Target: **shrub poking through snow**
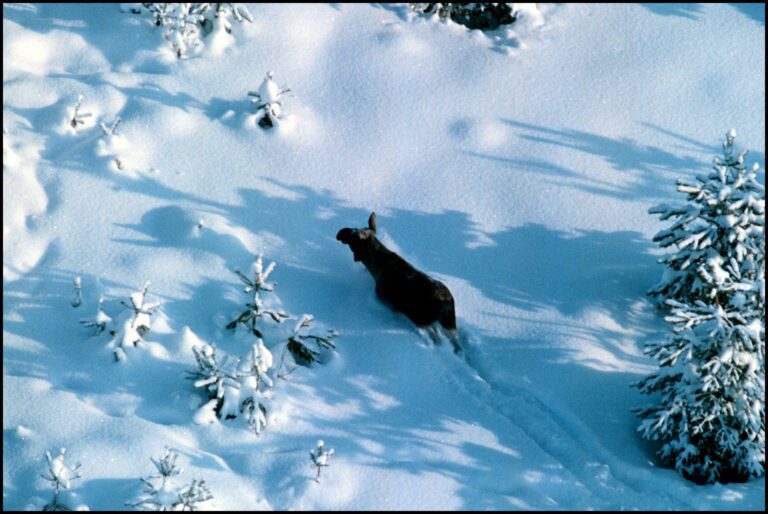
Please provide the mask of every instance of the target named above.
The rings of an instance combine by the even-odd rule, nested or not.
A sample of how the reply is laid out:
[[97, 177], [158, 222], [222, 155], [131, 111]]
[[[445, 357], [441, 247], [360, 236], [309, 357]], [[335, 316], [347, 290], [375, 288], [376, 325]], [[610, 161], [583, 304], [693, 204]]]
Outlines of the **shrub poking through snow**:
[[273, 292], [277, 283], [270, 283], [266, 282], [275, 267], [275, 261], [268, 265], [266, 270], [263, 269], [263, 259], [259, 254], [253, 266], [254, 279], [250, 279], [239, 270], [234, 271], [246, 285], [244, 292], [253, 294], [252, 301], [246, 304], [247, 309], [240, 314], [237, 318], [227, 325], [227, 329], [235, 329], [238, 323], [248, 326], [254, 335], [258, 338], [263, 337], [260, 331], [256, 326], [258, 319], [265, 316], [270, 318], [275, 322], [280, 323], [289, 316], [285, 313], [274, 309], [264, 308], [263, 302], [261, 298], [261, 292]]
[[97, 148], [97, 154], [101, 156], [106, 156], [112, 159], [117, 169], [123, 170], [125, 166], [119, 154], [124, 154], [130, 147], [129, 142], [121, 135], [116, 133], [117, 128], [122, 120], [120, 116], [116, 116], [110, 128], [103, 122], [99, 123], [99, 126], [105, 135], [105, 138], [98, 141]]
[[238, 413], [242, 413], [249, 427], [258, 435], [267, 422], [266, 417], [267, 410], [261, 399], [266, 388], [272, 387], [273, 382], [267, 374], [273, 363], [272, 353], [264, 346], [262, 339], [258, 339], [246, 356], [233, 362], [226, 355], [220, 358], [216, 354], [216, 348], [205, 344], [202, 348], [192, 347], [199, 369], [188, 374], [195, 380], [194, 387], [204, 387], [210, 400], [200, 410], [207, 411], [212, 409], [218, 418], [228, 419], [237, 417]]
[[734, 157], [733, 147], [734, 132], [730, 130], [724, 143], [724, 159], [715, 158], [714, 172], [697, 178], [697, 184], [679, 183], [678, 190], [688, 195], [689, 205], [675, 207], [659, 206], [650, 210], [666, 219], [673, 216], [679, 218], [671, 229], [660, 232], [655, 238], [664, 248], [676, 244], [680, 252], [661, 259], [668, 267], [661, 284], [649, 293], [662, 297], [672, 312], [664, 319], [672, 325], [672, 332], [665, 341], [646, 345], [646, 353], [659, 360], [659, 370], [635, 384], [646, 394], [660, 394], [659, 404], [635, 410], [643, 420], [638, 429], [645, 438], [662, 442], [661, 457], [672, 462], [682, 475], [698, 483], [741, 481], [763, 475], [765, 463], [765, 319], [764, 190], [755, 178], [756, 166], [747, 171], [743, 164], [745, 151]]
[[99, 125], [105, 135], [110, 136], [117, 135], [116, 132], [117, 127], [122, 120], [121, 120], [120, 116], [116, 116], [115, 120], [111, 127], [107, 127], [102, 121]]
[[[321, 352], [336, 349], [332, 339], [338, 336], [338, 332], [334, 330], [329, 330], [325, 336], [321, 336], [310, 334], [302, 334], [301, 332], [309, 328], [314, 318], [308, 314], [304, 314], [294, 327], [293, 331], [288, 340], [286, 348], [292, 355], [296, 364], [307, 366], [319, 359]], [[315, 342], [315, 348], [311, 348], [304, 343], [308, 340]]]
[[108, 329], [113, 336], [116, 333], [112, 330], [113, 320], [103, 310], [103, 297], [100, 297], [99, 300], [97, 314], [92, 318], [85, 318], [80, 320], [81, 324], [87, 327], [95, 327], [96, 331], [96, 335], [98, 335], [102, 332]]
[[110, 344], [115, 347], [114, 353], [117, 361], [121, 361], [126, 359], [125, 348], [134, 347], [143, 342], [143, 336], [150, 330], [151, 316], [159, 307], [161, 303], [146, 303], [146, 294], [150, 283], [148, 280], [141, 290], [130, 295], [130, 305], [121, 300], [121, 303], [133, 311], [131, 316], [124, 321], [120, 330]]
[[271, 128], [278, 122], [282, 114], [282, 95], [290, 91], [290, 88], [279, 88], [272, 79], [274, 75], [274, 71], [269, 71], [256, 92], [249, 90], [248, 95], [253, 97], [250, 102], [257, 107], [256, 115], [258, 119], [258, 125], [263, 128]]
[[82, 300], [81, 295], [81, 278], [77, 275], [74, 280], [75, 296], [71, 303], [73, 307], [77, 307], [81, 305]]
[[315, 481], [319, 483], [320, 474], [323, 467], [328, 467], [330, 459], [334, 453], [334, 448], [326, 451], [324, 447], [324, 440], [319, 440], [315, 449], [309, 452], [312, 463], [316, 469], [316, 474]]
[[73, 509], [60, 499], [62, 491], [71, 488], [71, 482], [76, 479], [81, 478], [81, 473], [79, 472], [80, 464], [78, 464], [73, 468], [66, 466], [64, 462], [66, 448], [61, 448], [59, 454], [56, 458], [52, 458], [50, 452], [46, 452], [46, 456], [48, 465], [48, 475], [41, 475], [44, 479], [52, 483], [54, 490], [54, 496], [52, 500], [42, 508], [45, 511], [66, 511]]
[[178, 453], [166, 448], [165, 455], [157, 460], [150, 458], [159, 473], [140, 479], [145, 486], [145, 497], [134, 503], [125, 503], [129, 506], [144, 508], [148, 510], [196, 510], [201, 507], [200, 503], [210, 500], [213, 496], [203, 480], [196, 479], [186, 486], [177, 486], [178, 477], [182, 470], [176, 464]]
[[82, 104], [83, 100], [83, 96], [79, 94], [77, 102], [75, 106], [73, 115], [69, 123], [72, 129], [76, 131], [79, 125], [84, 125], [85, 122], [84, 119], [93, 115], [90, 113], [80, 113], [80, 108]]
[[514, 4], [506, 3], [409, 3], [410, 8], [419, 13], [439, 16], [442, 19], [449, 19], [470, 29], [493, 30], [502, 25], [510, 24], [516, 21], [517, 13], [514, 8]]

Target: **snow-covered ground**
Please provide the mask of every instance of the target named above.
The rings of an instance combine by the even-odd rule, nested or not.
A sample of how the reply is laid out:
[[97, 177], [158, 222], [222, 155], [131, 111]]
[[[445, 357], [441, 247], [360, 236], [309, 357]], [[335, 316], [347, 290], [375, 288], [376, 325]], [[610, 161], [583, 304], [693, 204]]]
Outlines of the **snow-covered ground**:
[[[123, 14], [115, 4], [3, 4], [3, 509], [39, 508], [52, 497], [51, 485], [39, 477], [46, 469], [45, 452], [67, 447], [66, 462], [83, 464], [72, 488], [90, 509], [127, 509], [167, 446], [177, 450], [185, 481], [203, 477], [214, 497], [206, 506], [218, 509], [681, 509], [764, 510], [765, 478], [742, 484], [697, 486], [657, 463], [654, 446], [640, 439], [633, 409], [650, 401], [629, 385], [656, 367], [641, 351], [645, 342], [665, 336], [667, 328], [644, 294], [661, 277], [652, 236], [665, 225], [646, 210], [661, 201], [678, 201], [674, 180], [708, 170], [727, 129], [736, 128], [738, 146], [750, 148], [749, 162], [765, 163], [765, 25], [763, 4], [527, 5], [512, 28], [487, 34], [413, 15], [400, 4], [251, 5], [254, 20], [209, 37], [201, 54], [179, 61], [145, 15]], [[241, 419], [200, 424], [199, 409], [206, 399], [185, 375], [196, 367], [192, 347], [206, 342], [231, 355], [245, 355], [253, 342], [244, 329], [225, 330], [247, 300], [234, 269], [248, 270], [258, 252], [276, 263], [273, 301], [294, 318], [264, 331], [276, 362], [296, 317], [311, 312], [319, 329], [337, 329], [336, 352], [328, 362], [272, 379], [267, 428], [257, 437]], [[341, 227], [362, 227], [376, 210], [381, 241], [451, 288], [466, 356], [454, 356], [448, 345], [434, 346], [403, 317], [377, 301], [371, 276], [334, 237]], [[118, 319], [127, 298], [149, 280], [149, 300], [162, 302], [144, 348], [129, 349], [125, 362], [115, 363], [107, 334], [96, 335], [77, 321], [95, 315], [100, 294], [107, 314]], [[283, 123], [267, 132], [256, 126], [250, 97], [270, 69], [278, 86], [286, 86]], [[320, 438], [335, 452], [317, 484], [309, 453]], [[79, 94], [86, 122], [74, 131], [69, 124]], [[82, 305], [72, 308], [75, 275], [82, 278]], [[98, 124], [109, 126], [120, 116], [116, 136], [106, 136]]]

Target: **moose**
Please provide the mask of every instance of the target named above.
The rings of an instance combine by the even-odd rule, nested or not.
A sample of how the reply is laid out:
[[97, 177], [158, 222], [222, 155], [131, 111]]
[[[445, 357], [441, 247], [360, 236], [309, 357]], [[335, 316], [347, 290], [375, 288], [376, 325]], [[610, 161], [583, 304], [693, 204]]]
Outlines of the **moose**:
[[376, 237], [376, 215], [373, 211], [368, 218], [368, 228], [342, 228], [337, 234], [336, 239], [350, 247], [355, 262], [362, 262], [374, 279], [376, 284], [375, 290], [378, 298], [396, 310], [405, 314], [415, 325], [426, 330], [434, 342], [438, 340], [436, 322], [447, 332], [456, 353], [460, 353], [461, 349], [458, 342], [453, 296], [445, 285], [418, 270], [396, 253], [386, 248]]

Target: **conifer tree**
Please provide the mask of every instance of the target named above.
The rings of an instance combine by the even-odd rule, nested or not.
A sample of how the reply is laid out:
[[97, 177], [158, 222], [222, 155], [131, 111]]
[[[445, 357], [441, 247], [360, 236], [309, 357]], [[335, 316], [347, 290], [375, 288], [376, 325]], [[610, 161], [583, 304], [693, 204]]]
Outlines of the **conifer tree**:
[[64, 462], [66, 452], [66, 448], [61, 448], [59, 455], [54, 459], [49, 452], [45, 452], [48, 465], [48, 475], [41, 475], [44, 479], [50, 482], [54, 488], [54, 496], [52, 500], [43, 507], [43, 511], [67, 511], [72, 510], [76, 507], [67, 504], [70, 503], [62, 500], [63, 491], [70, 489], [73, 480], [81, 478], [81, 474], [79, 470], [81, 464], [78, 464], [74, 467], [67, 466]]
[[210, 500], [213, 496], [203, 480], [196, 479], [186, 486], [178, 486], [178, 478], [182, 470], [175, 464], [179, 453], [166, 447], [164, 456], [157, 460], [150, 458], [158, 473], [140, 479], [145, 486], [145, 496], [135, 503], [127, 503], [125, 505], [154, 510], [196, 510], [200, 507], [200, 503]]
[[279, 88], [272, 79], [274, 75], [274, 71], [269, 71], [257, 91], [249, 91], [248, 95], [254, 97], [251, 101], [257, 108], [256, 115], [258, 119], [258, 125], [264, 129], [273, 127], [280, 119], [282, 114], [282, 95], [290, 91], [289, 87]]
[[124, 320], [121, 330], [117, 333], [109, 345], [115, 348], [114, 353], [116, 361], [121, 361], [126, 359], [125, 348], [134, 347], [144, 342], [143, 337], [150, 329], [151, 320], [151, 316], [159, 307], [161, 303], [146, 303], [146, 294], [150, 283], [148, 280], [144, 285], [141, 290], [130, 295], [130, 305], [121, 300], [121, 304], [132, 310], [132, 315]]
[[678, 252], [660, 259], [667, 267], [663, 280], [649, 293], [663, 298], [672, 312], [664, 319], [672, 325], [672, 332], [665, 341], [648, 344], [645, 352], [659, 361], [660, 369], [635, 384], [643, 393], [660, 393], [660, 403], [636, 410], [642, 419], [638, 429], [645, 438], [662, 442], [661, 457], [671, 462], [682, 475], [698, 483], [741, 481], [764, 474], [765, 458], [765, 289], [764, 189], [756, 179], [757, 165], [747, 169], [744, 165], [745, 150], [736, 156], [733, 147], [735, 132], [730, 130], [723, 145], [724, 157], [715, 159], [713, 173], [697, 177], [696, 185], [680, 181], [677, 189], [688, 196], [688, 204], [674, 207], [663, 205], [652, 208], [649, 212], [661, 214], [663, 219], [677, 218], [672, 227], [659, 233], [655, 239], [663, 247], [677, 246]]
[[247, 309], [241, 313], [238, 317], [227, 325], [227, 329], [234, 329], [239, 322], [249, 327], [254, 335], [258, 338], [262, 338], [262, 333], [256, 326], [258, 320], [262, 317], [267, 317], [278, 323], [280, 323], [289, 316], [282, 311], [264, 307], [260, 292], [273, 292], [277, 283], [268, 283], [267, 280], [275, 268], [275, 261], [268, 265], [266, 270], [263, 269], [263, 260], [262, 255], [258, 255], [253, 266], [253, 272], [254, 278], [250, 279], [239, 270], [234, 271], [246, 285], [244, 289], [244, 293], [253, 293], [252, 301], [245, 304]]
[[216, 346], [205, 345], [200, 349], [192, 347], [199, 369], [190, 373], [190, 378], [195, 379], [194, 386], [206, 389], [209, 400], [215, 401], [214, 411], [218, 417], [224, 419], [237, 417], [240, 405], [240, 394], [241, 386], [237, 376], [237, 363], [230, 361], [229, 357], [225, 355], [220, 358], [216, 355]]
[[317, 447], [309, 452], [312, 464], [316, 469], [316, 474], [315, 481], [319, 483], [320, 474], [323, 467], [328, 467], [330, 459], [333, 456], [335, 449], [325, 450], [323, 439], [317, 442]]

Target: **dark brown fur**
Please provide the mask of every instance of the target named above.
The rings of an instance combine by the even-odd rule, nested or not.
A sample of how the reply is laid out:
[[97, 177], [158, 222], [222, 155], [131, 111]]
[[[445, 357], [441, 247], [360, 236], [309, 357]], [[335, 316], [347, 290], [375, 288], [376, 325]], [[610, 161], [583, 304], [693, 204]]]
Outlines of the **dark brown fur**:
[[369, 227], [360, 229], [344, 228], [337, 233], [336, 239], [349, 246], [353, 254], [355, 260], [363, 263], [375, 280], [377, 296], [396, 310], [402, 312], [419, 327], [425, 327], [437, 322], [450, 333], [452, 342], [456, 341], [456, 323], [453, 297], [448, 288], [443, 284], [415, 268], [401, 257], [387, 248], [375, 237], [376, 229], [376, 221], [375, 212], [369, 216]]

